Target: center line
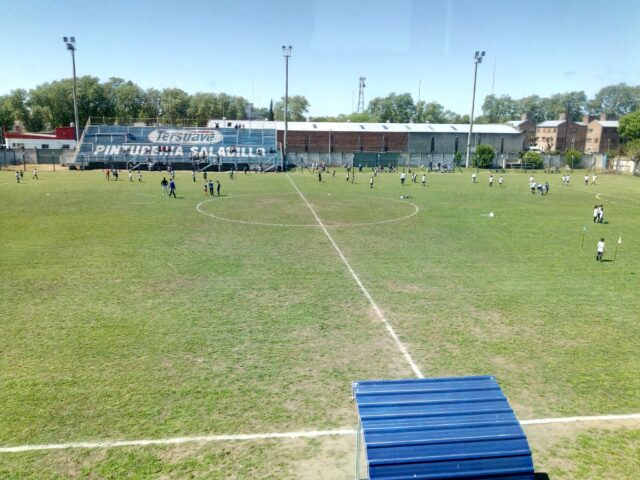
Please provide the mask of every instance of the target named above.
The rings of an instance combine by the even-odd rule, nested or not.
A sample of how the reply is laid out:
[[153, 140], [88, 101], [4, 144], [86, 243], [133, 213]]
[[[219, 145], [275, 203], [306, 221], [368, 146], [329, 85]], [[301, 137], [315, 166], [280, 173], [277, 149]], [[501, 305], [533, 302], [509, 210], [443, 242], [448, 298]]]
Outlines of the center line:
[[319, 217], [311, 205], [304, 196], [300, 190], [288, 174], [287, 177], [299, 195], [310, 210], [319, 225], [327, 237], [352, 276], [380, 319], [402, 353], [413, 371], [418, 378], [424, 378], [424, 376], [412, 358], [408, 351], [395, 332], [393, 328], [387, 320], [381, 310], [378, 306], [353, 269]]

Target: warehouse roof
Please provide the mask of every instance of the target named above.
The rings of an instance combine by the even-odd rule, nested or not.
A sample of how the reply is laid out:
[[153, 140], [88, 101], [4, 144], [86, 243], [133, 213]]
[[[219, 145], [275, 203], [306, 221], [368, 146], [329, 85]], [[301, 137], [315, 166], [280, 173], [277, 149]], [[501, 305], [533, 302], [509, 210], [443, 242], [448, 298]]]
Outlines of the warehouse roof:
[[[346, 132], [419, 133], [454, 133], [467, 134], [469, 130], [469, 124], [442, 124], [420, 123], [372, 123], [350, 122], [288, 122], [288, 130], [293, 131], [324, 132]], [[244, 128], [252, 128], [284, 130], [285, 123], [281, 121], [272, 121], [222, 120], [210, 120], [208, 124], [209, 128], [215, 128], [215, 125], [242, 124]], [[474, 124], [473, 132], [480, 134], [521, 134], [518, 130], [510, 125], [500, 124]]]

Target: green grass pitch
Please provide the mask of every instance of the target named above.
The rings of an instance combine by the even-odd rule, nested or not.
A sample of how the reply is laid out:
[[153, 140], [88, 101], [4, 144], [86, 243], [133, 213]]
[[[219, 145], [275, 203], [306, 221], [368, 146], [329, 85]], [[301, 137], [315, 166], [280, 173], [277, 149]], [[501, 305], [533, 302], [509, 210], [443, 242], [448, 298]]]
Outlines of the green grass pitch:
[[[188, 171], [177, 174], [177, 199], [161, 196], [160, 181], [164, 174], [143, 172], [143, 182], [106, 181], [101, 171], [40, 173], [40, 179], [16, 183], [14, 173], [0, 170], [0, 332], [0, 446], [110, 439], [149, 439], [182, 436], [354, 428], [356, 420], [350, 389], [352, 380], [413, 377], [412, 371], [286, 174], [210, 174], [222, 183], [221, 197], [204, 197], [201, 174], [194, 184]], [[398, 174], [379, 174], [370, 190], [368, 172], [356, 174], [355, 183], [346, 182], [343, 169], [336, 176], [289, 173], [426, 376], [495, 374], [520, 419], [640, 412], [640, 184], [630, 176], [599, 175], [597, 186], [583, 186], [581, 171], [573, 173], [571, 186], [561, 186], [560, 175], [535, 174], [536, 180], [551, 183], [548, 196], [530, 195], [527, 174], [507, 172], [504, 187], [488, 185], [488, 173], [480, 171], [478, 184], [471, 183], [471, 173], [428, 174], [427, 188], [410, 182], [401, 187]], [[0, 478], [351, 478], [351, 438], [331, 441], [251, 442], [175, 447], [145, 447], [0, 454]], [[533, 440], [536, 468], [549, 471], [552, 478], [634, 478], [640, 457], [637, 422], [632, 430], [593, 430], [575, 436], [561, 448], [542, 448], [559, 433], [537, 434]], [[605, 224], [592, 224], [593, 205], [605, 205]], [[598, 238], [606, 239], [605, 262], [595, 262]], [[596, 470], [575, 466], [582, 461], [598, 466]], [[588, 448], [600, 436], [605, 439], [600, 448]]]

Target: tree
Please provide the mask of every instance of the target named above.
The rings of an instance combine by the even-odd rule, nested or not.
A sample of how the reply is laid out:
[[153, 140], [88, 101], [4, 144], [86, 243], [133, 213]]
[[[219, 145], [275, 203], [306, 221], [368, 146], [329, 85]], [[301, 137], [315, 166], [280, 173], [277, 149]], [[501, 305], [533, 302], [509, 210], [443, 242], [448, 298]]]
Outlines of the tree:
[[273, 121], [275, 120], [273, 106], [273, 100], [271, 99], [269, 107], [268, 118], [269, 121]]
[[153, 88], [149, 88], [144, 93], [139, 111], [139, 117], [145, 119], [157, 119], [160, 115], [160, 102], [161, 94], [159, 90]]
[[123, 82], [115, 86], [111, 86], [109, 93], [111, 97], [113, 111], [116, 118], [123, 119], [135, 119], [140, 118], [145, 102], [145, 92], [138, 86], [129, 80], [128, 82]]
[[529, 151], [523, 154], [522, 159], [523, 163], [528, 164], [530, 169], [532, 167], [536, 169], [539, 169], [543, 167], [543, 158], [541, 153], [533, 151]]
[[486, 144], [481, 144], [477, 146], [474, 156], [473, 154], [473, 165], [479, 168], [490, 168], [493, 162], [495, 155], [495, 150], [493, 146]]
[[624, 83], [615, 85], [610, 85], [602, 88], [588, 104], [590, 112], [596, 114], [603, 113], [620, 117], [640, 109], [640, 86], [629, 86]]
[[627, 142], [624, 146], [624, 150], [625, 154], [629, 156], [634, 163], [633, 171], [634, 175], [637, 175], [638, 169], [638, 165], [640, 162], [640, 138]]
[[29, 119], [29, 111], [27, 107], [27, 92], [23, 89], [13, 90], [6, 98], [5, 106], [12, 115], [14, 120], [20, 121], [25, 126]]
[[581, 121], [586, 108], [587, 97], [583, 91], [577, 91], [573, 92], [569, 92], [556, 94], [551, 96], [546, 103], [548, 119], [558, 119], [561, 113], [565, 113], [569, 106], [570, 120], [575, 121]]
[[459, 117], [457, 114], [446, 109], [440, 104], [436, 102], [432, 102], [418, 101], [415, 107], [415, 116], [414, 121], [417, 123], [460, 123], [456, 121]]
[[[308, 112], [309, 104], [307, 100], [304, 96], [297, 95], [289, 97], [288, 102], [288, 121], [305, 121], [306, 119], [305, 114]], [[283, 96], [282, 99], [275, 104], [273, 108], [274, 110], [274, 118], [281, 121], [284, 120], [284, 107], [285, 99]]]
[[216, 96], [212, 93], [196, 93], [189, 98], [188, 118], [193, 119], [197, 122], [198, 125], [202, 125], [206, 124], [208, 120], [218, 117], [218, 106]]
[[370, 101], [366, 112], [377, 122], [408, 123], [414, 118], [416, 109], [411, 96], [409, 93], [399, 94], [391, 93], [386, 98], [376, 97]]
[[12, 128], [15, 121], [15, 117], [13, 113], [7, 104], [8, 95], [0, 97], [0, 128], [4, 127], [8, 129]]
[[509, 120], [515, 119], [519, 117], [519, 104], [508, 95], [504, 95], [499, 98], [492, 94], [486, 97], [483, 103], [482, 110], [487, 123], [503, 123]]
[[519, 113], [524, 114], [530, 114], [531, 120], [536, 123], [540, 123], [548, 119], [550, 119], [547, 115], [541, 98], [537, 95], [530, 95], [532, 96], [525, 97], [518, 100], [517, 101]]
[[177, 122], [188, 117], [189, 101], [189, 97], [187, 93], [180, 89], [176, 88], [165, 88], [160, 95], [160, 103], [161, 115], [165, 122]]
[[640, 110], [631, 113], [626, 115], [622, 117], [619, 121], [619, 126], [618, 130], [620, 137], [627, 141], [631, 141], [633, 140], [640, 139]]
[[579, 162], [580, 161], [582, 157], [582, 153], [578, 151], [573, 149], [568, 149], [564, 154], [565, 161], [567, 165], [570, 165], [570, 168], [573, 170], [575, 162]]

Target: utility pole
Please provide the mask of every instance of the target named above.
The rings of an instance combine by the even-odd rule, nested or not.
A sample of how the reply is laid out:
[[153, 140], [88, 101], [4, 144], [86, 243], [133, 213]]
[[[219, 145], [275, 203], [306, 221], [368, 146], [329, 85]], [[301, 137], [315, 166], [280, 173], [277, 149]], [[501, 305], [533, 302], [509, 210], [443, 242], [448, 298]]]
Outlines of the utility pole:
[[485, 51], [476, 51], [474, 59], [474, 80], [473, 87], [472, 104], [470, 120], [470, 125], [468, 135], [466, 153], [466, 159], [465, 164], [466, 168], [469, 168], [470, 157], [471, 141], [472, 132], [473, 128], [474, 114], [475, 100], [476, 88], [477, 72], [478, 64], [483, 62], [481, 61], [485, 55]]
[[68, 37], [64, 36], [63, 40], [71, 54], [72, 59], [73, 73], [72, 81], [73, 89], [74, 116], [75, 120], [75, 124], [76, 142], [79, 142], [79, 128], [78, 113], [77, 104], [76, 81], [75, 51], [77, 48], [75, 42], [75, 37]]
[[284, 111], [285, 119], [284, 118], [285, 124], [283, 143], [282, 152], [282, 171], [285, 172], [286, 170], [287, 141], [288, 125], [288, 67], [289, 59], [291, 56], [292, 46], [282, 46], [283, 54], [285, 61], [285, 113]]
[[359, 113], [363, 113], [364, 111], [364, 90], [366, 86], [365, 82], [366, 78], [364, 76], [360, 76], [359, 79], [359, 95], [358, 99], [357, 112]]

